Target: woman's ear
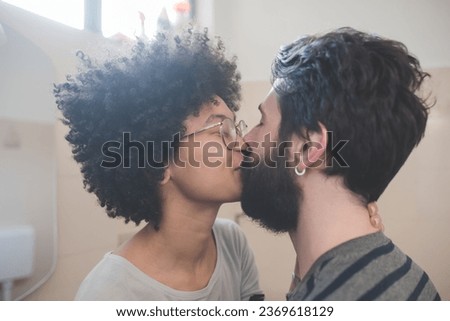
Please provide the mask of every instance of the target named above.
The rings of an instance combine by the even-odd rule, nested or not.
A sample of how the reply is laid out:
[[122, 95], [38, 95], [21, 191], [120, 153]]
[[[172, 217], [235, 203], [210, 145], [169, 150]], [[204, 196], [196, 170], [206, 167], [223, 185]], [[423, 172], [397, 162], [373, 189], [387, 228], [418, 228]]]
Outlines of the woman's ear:
[[164, 168], [163, 179], [160, 181], [160, 185], [164, 185], [168, 183], [170, 181], [172, 173], [171, 169], [171, 165], [169, 165]]

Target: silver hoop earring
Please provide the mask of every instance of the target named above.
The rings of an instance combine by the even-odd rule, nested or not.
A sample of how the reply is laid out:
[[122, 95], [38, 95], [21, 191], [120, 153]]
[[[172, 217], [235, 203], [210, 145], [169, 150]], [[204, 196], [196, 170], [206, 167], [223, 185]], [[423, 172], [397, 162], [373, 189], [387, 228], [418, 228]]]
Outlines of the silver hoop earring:
[[304, 168], [303, 169], [300, 173], [297, 166], [296, 168], [295, 166], [294, 170], [296, 175], [298, 176], [302, 176], [304, 175], [306, 171], [306, 167]]

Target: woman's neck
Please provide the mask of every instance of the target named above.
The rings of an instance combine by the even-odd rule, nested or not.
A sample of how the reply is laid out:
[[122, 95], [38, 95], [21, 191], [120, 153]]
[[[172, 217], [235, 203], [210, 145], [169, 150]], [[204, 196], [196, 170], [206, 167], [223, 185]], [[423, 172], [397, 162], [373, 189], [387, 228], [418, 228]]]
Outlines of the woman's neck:
[[217, 257], [216, 245], [212, 229], [220, 205], [197, 204], [193, 202], [184, 202], [179, 198], [163, 202], [163, 213], [161, 222], [157, 231], [150, 223], [140, 231], [128, 242], [118, 250], [117, 254], [124, 257], [145, 273], [160, 282], [178, 290], [197, 290], [206, 286], [215, 268]]

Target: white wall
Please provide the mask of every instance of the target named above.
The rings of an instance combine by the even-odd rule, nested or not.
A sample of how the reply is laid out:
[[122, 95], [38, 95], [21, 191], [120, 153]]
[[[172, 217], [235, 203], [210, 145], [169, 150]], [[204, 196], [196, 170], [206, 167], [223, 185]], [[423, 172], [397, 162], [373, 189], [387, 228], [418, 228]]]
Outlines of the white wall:
[[52, 63], [49, 57], [44, 54], [38, 47], [6, 25], [3, 28], [7, 38], [7, 42], [0, 47], [0, 118], [16, 119], [49, 123], [54, 123], [56, 116], [56, 112], [54, 108], [54, 99], [52, 93], [52, 82], [54, 78], [54, 72]]
[[384, 0], [370, 1], [348, 0], [277, 0], [214, 0], [215, 33], [223, 37], [227, 46], [231, 52], [237, 54], [244, 81], [267, 80], [270, 74], [270, 65], [273, 58], [281, 44], [290, 42], [304, 34], [313, 34], [344, 26], [350, 26], [363, 31], [372, 32], [404, 42], [412, 52], [419, 57], [424, 67], [437, 67], [450, 66], [450, 43], [449, 39], [450, 25], [450, 0]]
[[[75, 70], [75, 54], [77, 50], [85, 47], [86, 43], [93, 42], [91, 38], [80, 36], [81, 32], [77, 30], [49, 20], [19, 8], [0, 1], [0, 21], [5, 31], [7, 41], [0, 49], [1, 68], [0, 83], [3, 87], [0, 88], [1, 100], [0, 117], [24, 119], [32, 121], [45, 121], [51, 123], [55, 123], [57, 115], [53, 93], [53, 83], [64, 79], [65, 75]], [[39, 107], [34, 105], [34, 100], [37, 96], [40, 103]]]

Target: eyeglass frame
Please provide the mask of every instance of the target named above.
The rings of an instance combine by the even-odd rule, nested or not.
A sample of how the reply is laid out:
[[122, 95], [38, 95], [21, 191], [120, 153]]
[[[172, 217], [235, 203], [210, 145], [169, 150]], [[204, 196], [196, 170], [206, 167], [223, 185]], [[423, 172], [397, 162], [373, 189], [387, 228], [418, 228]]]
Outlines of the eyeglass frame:
[[243, 138], [244, 134], [245, 136], [245, 131], [248, 127], [244, 120], [240, 120], [237, 124], [230, 118], [226, 117], [224, 117], [222, 121], [212, 124], [193, 132], [189, 134], [185, 135], [180, 138], [181, 139], [197, 134], [201, 133], [208, 130], [218, 126], [221, 126], [220, 130], [220, 134], [223, 142], [227, 149], [229, 150], [233, 150], [236, 148], [231, 148], [230, 149], [229, 144], [226, 143], [225, 138], [222, 132], [223, 130], [222, 128], [224, 121], [228, 120], [231, 121], [235, 129], [236, 133], [236, 138], [234, 142], [234, 144], [238, 142], [237, 138], [239, 137]]

